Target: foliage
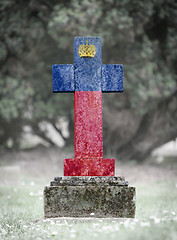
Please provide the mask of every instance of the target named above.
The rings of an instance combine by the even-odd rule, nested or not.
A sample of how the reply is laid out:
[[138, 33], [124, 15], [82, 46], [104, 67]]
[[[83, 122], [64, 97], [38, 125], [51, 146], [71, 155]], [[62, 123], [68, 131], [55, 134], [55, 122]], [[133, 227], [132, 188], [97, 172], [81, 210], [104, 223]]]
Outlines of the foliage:
[[[43, 120], [50, 121], [55, 127], [58, 116], [64, 116], [69, 118], [72, 127], [73, 117], [73, 96], [69, 94], [52, 94], [52, 79], [51, 66], [55, 63], [72, 63], [73, 41], [73, 36], [101, 36], [103, 44], [103, 63], [124, 63], [124, 83], [125, 93], [119, 97], [115, 94], [104, 96], [104, 105], [109, 107], [114, 112], [122, 112], [128, 109], [132, 119], [135, 114], [137, 124], [140, 125], [144, 116], [153, 110], [157, 111], [160, 102], [173, 95], [176, 90], [177, 74], [176, 68], [177, 50], [176, 22], [177, 18], [177, 1], [156, 0], [150, 1], [137, 1], [133, 2], [129, 0], [120, 1], [108, 0], [97, 0], [50, 1], [34, 0], [22, 1], [13, 0], [0, 2], [0, 62], [1, 66], [0, 81], [0, 143], [5, 146], [9, 137], [13, 138], [16, 147], [24, 124], [30, 124], [34, 129], [38, 128], [38, 123]], [[115, 140], [108, 137], [111, 126], [108, 119], [105, 122], [105, 136], [108, 149]], [[164, 111], [169, 111], [169, 120], [174, 115], [175, 103], [171, 103], [171, 112], [168, 105]], [[117, 126], [115, 133], [114, 139], [118, 137], [121, 126]], [[130, 130], [129, 137], [123, 140], [128, 142], [135, 133]], [[127, 132], [128, 124], [123, 131]], [[19, 130], [13, 132], [14, 127]], [[157, 140], [156, 145], [161, 144]], [[164, 138], [164, 142], [168, 140]]]

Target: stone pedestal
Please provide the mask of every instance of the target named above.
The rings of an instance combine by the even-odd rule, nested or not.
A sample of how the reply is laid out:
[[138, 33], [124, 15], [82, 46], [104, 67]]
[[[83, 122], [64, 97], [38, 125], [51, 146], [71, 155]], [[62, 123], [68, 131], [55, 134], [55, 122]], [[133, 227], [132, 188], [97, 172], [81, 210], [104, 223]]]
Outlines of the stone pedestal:
[[110, 176], [112, 177], [55, 177], [50, 186], [46, 186], [44, 190], [44, 213], [45, 217], [49, 218], [58, 217], [87, 217], [118, 218], [133, 218], [135, 215], [135, 187], [129, 187], [127, 181], [125, 181], [124, 177], [116, 177]]

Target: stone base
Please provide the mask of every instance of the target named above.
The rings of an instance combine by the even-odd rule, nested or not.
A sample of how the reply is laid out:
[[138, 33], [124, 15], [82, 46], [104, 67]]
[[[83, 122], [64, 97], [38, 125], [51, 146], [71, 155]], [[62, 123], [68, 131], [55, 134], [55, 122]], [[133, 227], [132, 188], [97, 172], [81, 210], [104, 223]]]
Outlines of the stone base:
[[82, 217], [123, 218], [133, 218], [135, 215], [135, 187], [128, 187], [128, 182], [122, 177], [57, 177], [52, 181], [50, 186], [46, 186], [44, 190], [44, 213], [45, 217], [49, 218], [60, 217]]

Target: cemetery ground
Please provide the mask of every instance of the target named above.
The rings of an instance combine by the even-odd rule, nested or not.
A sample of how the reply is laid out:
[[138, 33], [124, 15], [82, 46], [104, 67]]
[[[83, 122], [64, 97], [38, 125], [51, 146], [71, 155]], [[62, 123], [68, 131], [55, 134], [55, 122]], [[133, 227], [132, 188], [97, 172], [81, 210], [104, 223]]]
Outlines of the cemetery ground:
[[49, 184], [53, 177], [62, 175], [63, 171], [62, 167], [64, 158], [71, 157], [71, 153], [65, 153], [55, 148], [51, 149], [40, 148], [28, 151], [1, 153], [0, 164], [0, 239], [58, 239], [62, 240], [75, 239], [79, 240], [82, 239], [86, 240], [95, 239], [137, 239], [153, 239], [157, 240], [172, 239], [177, 240], [177, 163], [174, 161], [168, 161], [157, 164], [146, 162], [138, 165], [134, 160], [127, 163], [116, 162], [116, 175], [123, 175], [128, 180], [130, 185], [136, 187], [136, 215], [135, 219], [93, 219], [94, 213], [91, 214], [91, 218], [81, 219], [71, 219], [67, 218], [55, 219], [43, 219], [43, 192], [44, 186]]

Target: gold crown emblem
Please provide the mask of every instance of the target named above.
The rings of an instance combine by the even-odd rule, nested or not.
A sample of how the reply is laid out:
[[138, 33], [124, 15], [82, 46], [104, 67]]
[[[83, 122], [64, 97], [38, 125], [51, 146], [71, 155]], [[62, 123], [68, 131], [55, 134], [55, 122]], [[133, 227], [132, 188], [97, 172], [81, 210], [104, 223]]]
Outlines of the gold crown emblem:
[[96, 52], [96, 47], [93, 45], [88, 45], [88, 39], [86, 42], [86, 45], [80, 45], [78, 49], [78, 54], [79, 52], [80, 57], [89, 58], [91, 58], [95, 56]]

